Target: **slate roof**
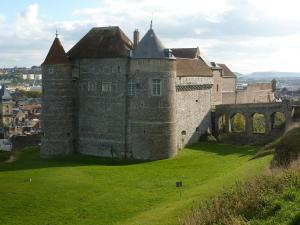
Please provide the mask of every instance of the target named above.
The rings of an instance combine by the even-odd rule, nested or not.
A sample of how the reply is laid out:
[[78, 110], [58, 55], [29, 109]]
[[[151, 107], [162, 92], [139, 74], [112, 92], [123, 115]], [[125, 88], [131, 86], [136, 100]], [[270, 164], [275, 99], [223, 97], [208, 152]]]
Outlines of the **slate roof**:
[[71, 58], [105, 58], [124, 57], [128, 57], [129, 53], [132, 48], [132, 43], [123, 31], [117, 26], [111, 27], [100, 27], [92, 28], [78, 43], [73, 46], [67, 54]]
[[166, 49], [152, 28], [151, 27], [139, 43], [133, 53], [133, 58], [149, 58], [153, 59], [162, 58], [174, 58], [173, 54], [168, 54], [171, 53], [170, 49]]
[[218, 64], [223, 70], [223, 75], [221, 76], [231, 78], [236, 78], [236, 75], [224, 64]]
[[177, 75], [179, 77], [196, 76], [200, 76], [209, 77], [213, 76], [211, 69], [206, 65], [206, 63], [199, 59], [188, 59], [178, 58], [176, 59]]
[[56, 37], [47, 55], [45, 60], [42, 65], [46, 65], [61, 64], [69, 64], [70, 62], [60, 41], [59, 38]]
[[1, 97], [0, 101], [2, 102], [3, 101], [11, 101], [12, 99], [12, 98], [9, 92], [6, 88], [5, 85], [1, 84], [0, 85], [0, 99]]
[[200, 51], [198, 47], [196, 48], [175, 48], [171, 49], [173, 53], [176, 58], [187, 58], [194, 59], [199, 57], [200, 55]]

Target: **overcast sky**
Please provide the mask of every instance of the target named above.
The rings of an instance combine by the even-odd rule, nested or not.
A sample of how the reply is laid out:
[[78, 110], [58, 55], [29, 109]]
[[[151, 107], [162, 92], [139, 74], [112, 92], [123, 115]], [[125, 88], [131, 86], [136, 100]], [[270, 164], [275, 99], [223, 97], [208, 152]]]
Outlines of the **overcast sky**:
[[166, 47], [199, 47], [203, 55], [209, 60], [227, 64], [233, 71], [248, 73], [256, 71], [288, 71], [300, 72], [300, 0], [186, 0], [182, 1], [170, 0], [67, 0], [60, 1], [54, 0], [33, 1], [26, 0], [1, 0], [0, 5], [0, 67], [7, 66], [24, 66], [41, 65], [55, 36], [55, 29], [59, 31], [65, 50], [69, 50], [86, 32], [95, 26], [120, 26], [131, 39], [133, 30], [138, 28], [142, 35], [147, 31], [153, 13], [153, 28]]

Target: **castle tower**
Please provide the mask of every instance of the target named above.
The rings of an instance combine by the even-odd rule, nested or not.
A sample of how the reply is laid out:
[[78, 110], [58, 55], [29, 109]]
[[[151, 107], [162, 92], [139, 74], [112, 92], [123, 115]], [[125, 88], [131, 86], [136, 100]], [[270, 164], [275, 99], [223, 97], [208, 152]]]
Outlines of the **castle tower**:
[[42, 138], [41, 155], [45, 157], [54, 156], [67, 155], [73, 153], [73, 100], [72, 67], [71, 63], [67, 57], [62, 45], [57, 35], [42, 66], [42, 84], [43, 88], [42, 99], [42, 127], [44, 135]]
[[3, 138], [8, 138], [9, 134], [9, 128], [11, 127], [12, 123], [12, 111], [13, 103], [12, 98], [9, 92], [6, 88], [4, 84], [1, 84], [0, 87], [0, 114], [1, 118], [0, 123], [0, 137]]
[[128, 150], [132, 155], [133, 158], [146, 159], [159, 159], [168, 158], [176, 155], [177, 148], [176, 145], [176, 106], [175, 101], [176, 89], [175, 85], [176, 73], [176, 63], [175, 58], [172, 54], [171, 50], [165, 48], [151, 27], [134, 50], [130, 64], [130, 72], [128, 78], [128, 98], [129, 110], [128, 117], [129, 131]]

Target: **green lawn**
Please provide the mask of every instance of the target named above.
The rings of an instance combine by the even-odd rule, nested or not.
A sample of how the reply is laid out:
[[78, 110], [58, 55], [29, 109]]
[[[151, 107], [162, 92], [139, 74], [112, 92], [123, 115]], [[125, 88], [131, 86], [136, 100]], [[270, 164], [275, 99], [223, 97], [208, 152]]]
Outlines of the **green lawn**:
[[[193, 205], [215, 194], [225, 186], [233, 184], [237, 179], [244, 179], [262, 172], [269, 164], [271, 156], [250, 160], [257, 150], [253, 147], [246, 147], [208, 143], [203, 143], [181, 151], [177, 157], [172, 159], [148, 162], [132, 161], [125, 161], [78, 155], [62, 159], [40, 159], [37, 151], [33, 150], [22, 153], [16, 162], [8, 164], [0, 163], [0, 224], [11, 225], [84, 225], [108, 225], [112, 224], [121, 225], [158, 225], [178, 224], [179, 218], [190, 212]], [[183, 181], [183, 186], [181, 193], [175, 186], [175, 181]], [[28, 182], [31, 177], [32, 182]]]

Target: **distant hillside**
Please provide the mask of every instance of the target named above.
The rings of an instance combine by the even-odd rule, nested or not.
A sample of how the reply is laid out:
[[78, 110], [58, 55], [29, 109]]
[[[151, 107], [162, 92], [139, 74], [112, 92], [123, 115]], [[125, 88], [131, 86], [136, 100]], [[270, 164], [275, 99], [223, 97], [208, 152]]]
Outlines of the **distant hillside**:
[[255, 72], [248, 74], [243, 75], [243, 74], [235, 72], [236, 76], [240, 78], [249, 80], [253, 79], [254, 80], [272, 80], [273, 78], [277, 79], [294, 78], [300, 78], [300, 73], [298, 72], [274, 72], [270, 71], [268, 72]]

